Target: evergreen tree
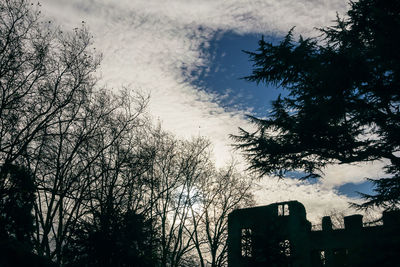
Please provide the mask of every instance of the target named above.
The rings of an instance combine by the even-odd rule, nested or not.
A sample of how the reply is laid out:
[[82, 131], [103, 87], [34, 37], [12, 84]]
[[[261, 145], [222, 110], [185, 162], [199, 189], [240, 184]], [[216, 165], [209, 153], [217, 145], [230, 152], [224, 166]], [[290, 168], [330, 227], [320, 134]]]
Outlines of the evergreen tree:
[[0, 169], [0, 238], [4, 240], [6, 239], [10, 240], [11, 239], [17, 241], [22, 245], [27, 247], [27, 249], [31, 248], [34, 225], [32, 213], [35, 196], [34, 197], [35, 188], [32, 175], [24, 168], [13, 165], [3, 165]]
[[144, 267], [157, 266], [156, 239], [157, 234], [152, 225], [151, 221], [146, 219], [142, 216], [130, 211], [123, 214], [113, 211], [110, 213], [95, 216], [92, 222], [86, 221], [82, 221], [76, 228], [71, 230], [72, 234], [67, 246], [64, 247], [64, 257], [63, 261], [65, 266], [105, 266], [135, 266]]
[[246, 80], [275, 85], [287, 90], [289, 95], [273, 100], [272, 110], [265, 120], [250, 116], [251, 121], [259, 128], [254, 134], [240, 128], [240, 133], [233, 137], [237, 142], [237, 147], [244, 150], [252, 168], [262, 173], [283, 177], [286, 171], [304, 171], [307, 178], [316, 178], [320, 176], [324, 167], [330, 164], [341, 164], [384, 160], [387, 177], [370, 181], [374, 182], [376, 195], [363, 195], [366, 201], [360, 207], [379, 206], [392, 209], [400, 204], [400, 62], [400, 51], [398, 47], [400, 35], [400, 1], [361, 0], [357, 2], [350, 2], [350, 9], [344, 19], [338, 17], [334, 26], [320, 29], [321, 35], [316, 38], [300, 38], [295, 42], [292, 31], [277, 45], [267, 42], [263, 39], [259, 41], [259, 49], [255, 52], [246, 52], [254, 63], [252, 74]]

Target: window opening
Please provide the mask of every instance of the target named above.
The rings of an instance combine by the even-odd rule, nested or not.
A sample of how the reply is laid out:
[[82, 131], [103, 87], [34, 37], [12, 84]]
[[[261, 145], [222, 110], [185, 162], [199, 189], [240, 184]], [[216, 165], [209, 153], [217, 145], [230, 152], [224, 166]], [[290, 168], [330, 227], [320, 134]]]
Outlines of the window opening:
[[279, 241], [280, 253], [287, 257], [290, 257], [291, 255], [290, 241], [289, 240], [285, 240], [280, 242]]
[[321, 252], [320, 250], [320, 261], [322, 266], [326, 266], [326, 253], [323, 249]]
[[283, 216], [284, 212], [283, 205], [278, 205], [278, 216]]
[[289, 216], [289, 205], [288, 204], [284, 204], [284, 216]]
[[280, 204], [282, 205], [278, 205], [278, 216], [289, 216], [290, 212], [289, 209], [289, 205], [287, 204]]
[[241, 230], [241, 253], [242, 257], [252, 257], [252, 230], [249, 228], [245, 228]]
[[333, 250], [333, 265], [336, 266], [345, 266], [348, 260], [348, 258], [347, 260], [348, 254], [347, 249], [339, 248], [341, 249], [337, 249]]

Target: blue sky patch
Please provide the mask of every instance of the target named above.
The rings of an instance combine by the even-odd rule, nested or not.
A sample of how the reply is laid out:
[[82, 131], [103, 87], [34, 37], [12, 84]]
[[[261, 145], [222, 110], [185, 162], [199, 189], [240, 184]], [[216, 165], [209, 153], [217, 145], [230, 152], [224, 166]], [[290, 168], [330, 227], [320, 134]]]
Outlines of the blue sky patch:
[[[242, 78], [251, 74], [252, 68], [252, 64], [247, 54], [242, 50], [251, 51], [255, 51], [258, 47], [258, 42], [263, 35], [257, 34], [252, 34], [240, 35], [233, 32], [215, 33], [215, 37], [210, 41], [210, 45], [207, 52], [210, 56], [210, 65], [201, 69], [196, 76], [197, 78], [193, 83], [207, 92], [218, 95], [219, 100], [219, 104], [227, 110], [243, 110], [247, 111], [253, 115], [260, 117], [265, 117], [273, 99], [276, 99], [280, 93], [285, 93], [281, 90], [273, 87], [246, 81]], [[276, 43], [282, 38], [276, 37], [264, 37], [265, 40]]]
[[348, 197], [359, 198], [360, 196], [357, 192], [368, 194], [374, 194], [373, 190], [374, 188], [373, 184], [369, 181], [365, 181], [365, 182], [354, 184], [356, 183], [347, 183], [338, 187], [337, 188], [339, 193], [348, 196]]

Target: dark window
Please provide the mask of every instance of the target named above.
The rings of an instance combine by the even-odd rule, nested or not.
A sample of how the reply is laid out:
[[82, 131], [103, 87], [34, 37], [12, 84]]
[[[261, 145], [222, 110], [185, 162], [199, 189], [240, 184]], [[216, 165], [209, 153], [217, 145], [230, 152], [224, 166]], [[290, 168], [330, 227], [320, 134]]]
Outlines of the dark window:
[[313, 250], [311, 253], [311, 266], [316, 267], [322, 267], [327, 265], [326, 256], [326, 251], [324, 250]]
[[348, 250], [343, 248], [339, 249], [337, 249], [333, 250], [333, 265], [336, 266], [346, 266], [348, 261]]

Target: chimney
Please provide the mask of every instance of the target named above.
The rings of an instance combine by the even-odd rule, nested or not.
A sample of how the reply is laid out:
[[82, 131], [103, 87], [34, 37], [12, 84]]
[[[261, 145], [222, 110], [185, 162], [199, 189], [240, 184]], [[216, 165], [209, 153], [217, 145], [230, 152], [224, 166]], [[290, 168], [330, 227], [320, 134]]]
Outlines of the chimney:
[[344, 217], [344, 222], [346, 231], [347, 230], [353, 230], [360, 229], [363, 227], [362, 220], [363, 216], [359, 214], [355, 214], [357, 215], [353, 215]]
[[322, 219], [322, 230], [324, 231], [328, 231], [332, 230], [332, 222], [330, 216], [324, 216]]

